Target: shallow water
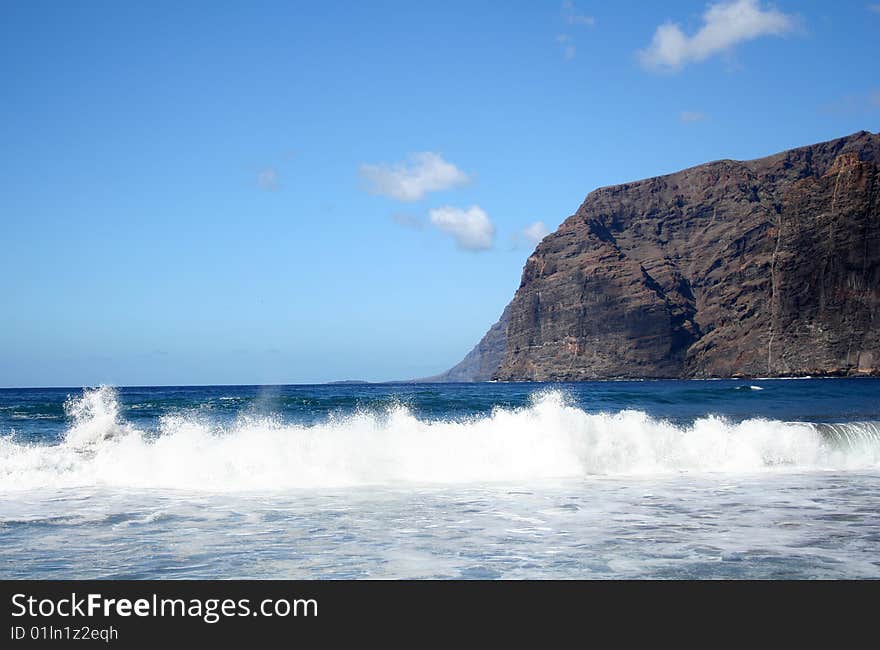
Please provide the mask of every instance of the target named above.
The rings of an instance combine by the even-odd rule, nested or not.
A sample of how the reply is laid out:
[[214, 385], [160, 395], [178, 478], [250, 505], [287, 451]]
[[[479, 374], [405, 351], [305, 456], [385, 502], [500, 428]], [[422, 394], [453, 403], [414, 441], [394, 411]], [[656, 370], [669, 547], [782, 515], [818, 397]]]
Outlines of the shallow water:
[[624, 382], [566, 385], [240, 387], [14, 391], [0, 389], [0, 513], [0, 577], [15, 578], [880, 578], [880, 382], [871, 380], [750, 381], [744, 382]]

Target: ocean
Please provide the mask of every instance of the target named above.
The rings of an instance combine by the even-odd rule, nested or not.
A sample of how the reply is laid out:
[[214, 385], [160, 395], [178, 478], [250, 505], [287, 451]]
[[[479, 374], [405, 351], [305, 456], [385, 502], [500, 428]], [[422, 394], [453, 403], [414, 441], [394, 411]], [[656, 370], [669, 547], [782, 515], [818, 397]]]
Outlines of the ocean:
[[28, 389], [0, 389], [0, 578], [309, 578], [563, 578], [880, 578], [880, 379], [633, 381], [556, 384], [516, 383]]

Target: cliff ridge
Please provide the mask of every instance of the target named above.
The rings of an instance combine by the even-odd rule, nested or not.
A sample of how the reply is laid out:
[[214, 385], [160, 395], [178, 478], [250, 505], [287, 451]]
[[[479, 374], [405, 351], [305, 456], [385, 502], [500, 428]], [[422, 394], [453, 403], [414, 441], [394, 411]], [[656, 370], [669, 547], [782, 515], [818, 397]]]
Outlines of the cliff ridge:
[[659, 177], [597, 189], [589, 194], [576, 212], [540, 242], [525, 264], [518, 290], [499, 321], [461, 364], [433, 379], [443, 381], [508, 380], [569, 381], [614, 378], [682, 378], [760, 376], [880, 375], [880, 135], [864, 132], [750, 161], [720, 160]]

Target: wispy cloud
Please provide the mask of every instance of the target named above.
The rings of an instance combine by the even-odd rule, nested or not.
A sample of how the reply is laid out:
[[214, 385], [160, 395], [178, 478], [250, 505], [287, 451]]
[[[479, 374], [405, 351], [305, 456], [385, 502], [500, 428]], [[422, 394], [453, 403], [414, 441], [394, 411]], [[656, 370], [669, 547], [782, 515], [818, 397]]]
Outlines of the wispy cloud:
[[416, 230], [420, 230], [424, 229], [426, 225], [422, 217], [406, 213], [396, 213], [391, 216], [392, 221], [401, 226], [406, 228], [410, 228]]
[[704, 113], [697, 111], [682, 111], [679, 116], [681, 122], [686, 123], [692, 123], [697, 122], [704, 121], [708, 118]]
[[874, 4], [869, 4], [867, 7], [868, 11], [880, 14], [880, 3], [872, 3]]
[[823, 112], [832, 114], [837, 113], [868, 113], [880, 110], [880, 88], [874, 88], [865, 93], [848, 95], [837, 101], [827, 104], [822, 108]]
[[453, 237], [459, 248], [470, 251], [481, 251], [491, 249], [494, 243], [495, 227], [487, 213], [478, 206], [474, 205], [466, 209], [447, 206], [429, 210], [429, 219], [432, 225]]
[[[571, 0], [564, 0], [562, 4], [561, 13], [564, 22], [568, 25], [574, 27], [583, 26], [593, 28], [596, 23], [595, 17], [585, 14], [579, 13], [574, 4]], [[561, 47], [564, 59], [567, 61], [574, 59], [577, 49], [574, 39], [570, 33], [558, 34], [555, 40]]]
[[737, 44], [765, 36], [780, 36], [792, 32], [798, 24], [796, 18], [772, 8], [762, 8], [757, 0], [725, 0], [709, 6], [702, 17], [702, 26], [691, 36], [687, 36], [678, 23], [666, 22], [658, 27], [649, 46], [637, 53], [641, 62], [646, 69], [658, 71], [675, 71], [690, 63], [703, 61], [712, 56], [733, 49]]
[[277, 191], [281, 186], [278, 170], [273, 167], [268, 167], [258, 172], [257, 177], [257, 184], [259, 188], [265, 191]]
[[445, 190], [470, 182], [470, 176], [451, 163], [443, 159], [441, 155], [431, 152], [414, 153], [405, 161], [392, 164], [363, 164], [360, 168], [360, 175], [368, 183], [368, 190], [372, 193], [389, 197], [402, 201], [416, 201], [422, 199], [427, 193]]
[[556, 37], [556, 41], [562, 48], [565, 60], [572, 60], [576, 54], [576, 47], [571, 36], [566, 34], [561, 34]]
[[545, 237], [549, 234], [550, 230], [543, 221], [536, 221], [519, 230], [512, 232], [509, 237], [510, 245], [512, 250], [525, 247], [532, 249]]
[[562, 14], [564, 19], [568, 24], [575, 25], [582, 25], [590, 27], [595, 26], [596, 22], [594, 16], [579, 13], [574, 4], [571, 0], [564, 0], [562, 4]]
[[522, 235], [527, 242], [533, 246], [538, 244], [545, 236], [549, 234], [549, 230], [543, 221], [537, 221], [525, 227], [522, 231]]

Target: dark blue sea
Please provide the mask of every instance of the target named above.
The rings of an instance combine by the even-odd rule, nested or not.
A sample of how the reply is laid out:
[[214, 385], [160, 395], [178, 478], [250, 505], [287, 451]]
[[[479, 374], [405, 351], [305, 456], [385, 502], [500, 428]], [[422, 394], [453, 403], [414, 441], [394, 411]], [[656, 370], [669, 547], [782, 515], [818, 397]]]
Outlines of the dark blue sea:
[[372, 384], [126, 388], [0, 389], [0, 578], [880, 578], [880, 379], [753, 380], [608, 382], [569, 384]]

